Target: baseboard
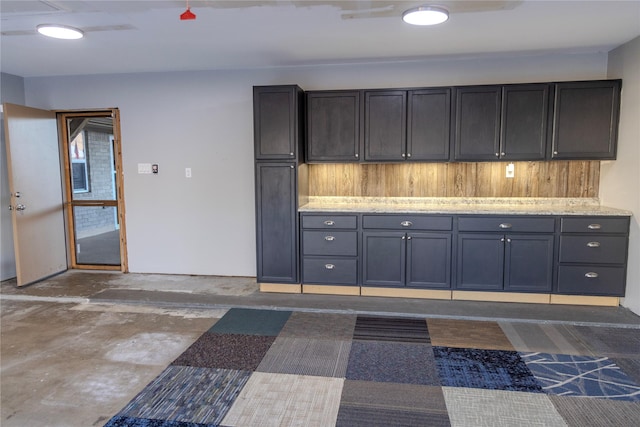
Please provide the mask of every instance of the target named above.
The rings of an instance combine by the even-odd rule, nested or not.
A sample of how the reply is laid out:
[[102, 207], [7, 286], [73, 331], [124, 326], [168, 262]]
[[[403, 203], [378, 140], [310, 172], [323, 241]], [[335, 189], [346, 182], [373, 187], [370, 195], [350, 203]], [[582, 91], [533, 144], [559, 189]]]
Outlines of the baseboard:
[[551, 295], [551, 304], [579, 305], [602, 306], [608, 306], [615, 307], [619, 306], [619, 297], [595, 296], [567, 295]]
[[302, 293], [309, 294], [339, 295], [343, 295], [360, 296], [360, 287], [356, 286], [323, 285], [303, 284], [302, 287]]
[[550, 294], [540, 294], [518, 293], [496, 292], [463, 291], [453, 291], [452, 299], [455, 300], [481, 301], [490, 302], [508, 302], [525, 303], [550, 304]]
[[445, 290], [418, 289], [396, 288], [371, 287], [361, 287], [361, 295], [364, 296], [390, 297], [409, 298], [432, 299], [451, 300], [451, 290]]
[[267, 283], [260, 283], [259, 285], [261, 293], [262, 292], [287, 293], [301, 293], [301, 284], [289, 284]]

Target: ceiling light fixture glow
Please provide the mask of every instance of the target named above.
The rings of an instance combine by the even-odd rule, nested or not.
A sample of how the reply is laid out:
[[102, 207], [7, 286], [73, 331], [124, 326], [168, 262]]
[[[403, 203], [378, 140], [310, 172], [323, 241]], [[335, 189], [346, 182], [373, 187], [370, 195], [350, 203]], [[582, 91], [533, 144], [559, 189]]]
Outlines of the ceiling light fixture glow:
[[63, 25], [55, 24], [41, 24], [36, 27], [37, 31], [41, 34], [50, 37], [60, 39], [78, 39], [83, 38], [84, 34], [83, 31], [73, 27]]
[[434, 25], [442, 23], [448, 20], [449, 16], [448, 11], [444, 8], [436, 6], [421, 6], [404, 11], [402, 18], [404, 22], [414, 25]]

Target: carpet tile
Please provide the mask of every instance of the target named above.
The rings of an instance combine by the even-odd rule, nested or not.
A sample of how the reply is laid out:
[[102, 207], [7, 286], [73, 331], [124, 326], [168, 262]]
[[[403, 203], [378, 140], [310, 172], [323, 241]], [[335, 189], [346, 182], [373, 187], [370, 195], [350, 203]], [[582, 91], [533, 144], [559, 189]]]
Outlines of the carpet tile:
[[625, 374], [613, 361], [606, 357], [595, 358], [588, 356], [564, 355], [537, 353], [523, 353], [522, 358], [543, 388], [546, 393], [567, 396], [591, 397], [609, 399], [635, 401], [640, 401], [640, 386]]
[[558, 412], [569, 426], [582, 427], [588, 426], [611, 427], [629, 427], [638, 425], [640, 420], [640, 403], [634, 402], [600, 399], [579, 398], [549, 395], [549, 397]]
[[209, 332], [216, 333], [277, 336], [291, 315], [292, 311], [261, 310], [249, 309], [232, 308], [217, 322], [210, 328]]
[[338, 426], [391, 426], [395, 425], [414, 426], [422, 425], [435, 426], [449, 426], [450, 424], [441, 387], [425, 386], [419, 385], [346, 380], [343, 387], [339, 413], [336, 424]]
[[525, 363], [517, 352], [498, 350], [465, 349], [446, 347], [433, 347], [434, 354], [442, 385], [450, 387], [463, 387], [530, 392], [542, 392], [541, 387]]
[[343, 341], [320, 339], [292, 338], [278, 337], [264, 357], [256, 371], [263, 372], [309, 375], [344, 378], [346, 371], [352, 341]]
[[353, 336], [356, 319], [356, 315], [342, 314], [320, 313], [293, 312], [293, 313], [280, 332], [279, 337], [298, 338], [324, 339], [347, 340], [351, 340]]
[[157, 420], [164, 420], [205, 424], [219, 424], [223, 417], [227, 412], [249, 378], [250, 373], [245, 371], [223, 370], [177, 366], [169, 366], [118, 414], [119, 416]]
[[579, 333], [575, 326], [571, 325], [557, 324], [555, 325], [549, 324], [500, 322], [501, 327], [510, 341], [513, 345], [516, 351], [535, 352], [542, 352], [556, 354], [595, 355], [589, 346], [583, 335]]
[[603, 356], [625, 358], [623, 357], [634, 358], [640, 358], [640, 333], [639, 329], [623, 328], [597, 327], [577, 326], [576, 329], [584, 338], [594, 353]]
[[254, 371], [258, 366], [276, 337], [269, 336], [205, 333], [171, 364], [173, 365]]
[[496, 350], [515, 350], [513, 346], [497, 322], [460, 320], [454, 319], [428, 319], [427, 323], [432, 345], [446, 347], [472, 348]]
[[401, 317], [234, 308], [229, 310], [107, 423], [106, 427], [321, 426], [517, 426], [628, 427], [640, 424], [640, 329], [604, 327], [539, 322], [479, 321], [420, 317]]
[[345, 379], [381, 382], [391, 382], [407, 384], [440, 385], [438, 378], [433, 352], [431, 346], [426, 344], [413, 344], [390, 342], [364, 341], [353, 341]]
[[358, 316], [356, 321], [353, 339], [363, 341], [372, 340], [376, 341], [411, 342], [429, 344], [430, 340], [426, 322], [425, 319], [404, 318], [382, 317]]
[[338, 412], [344, 379], [297, 375], [281, 374], [274, 374], [254, 372], [222, 422], [222, 426], [240, 426], [244, 427], [259, 426], [328, 426], [335, 425]]
[[475, 426], [500, 427], [567, 426], [567, 424], [558, 412], [547, 395], [536, 393], [517, 392], [498, 390], [487, 390], [471, 388], [459, 388], [443, 387], [443, 392], [452, 427], [464, 427]]

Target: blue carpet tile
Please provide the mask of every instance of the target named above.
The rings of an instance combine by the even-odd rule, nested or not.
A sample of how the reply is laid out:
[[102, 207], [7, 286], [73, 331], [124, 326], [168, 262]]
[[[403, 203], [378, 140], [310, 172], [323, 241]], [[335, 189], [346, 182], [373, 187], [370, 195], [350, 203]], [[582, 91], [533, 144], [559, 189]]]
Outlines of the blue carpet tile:
[[434, 347], [433, 350], [442, 385], [450, 387], [462, 387], [529, 392], [542, 392], [542, 388], [518, 353], [514, 351], [471, 349], [443, 347]]
[[327, 426], [474, 426], [478, 425], [524, 426], [549, 425], [626, 427], [640, 425], [640, 330], [608, 327], [530, 325], [514, 322], [489, 323], [420, 317], [408, 318], [267, 310], [231, 309], [177, 358], [104, 426], [109, 427], [201, 427], [322, 425]]

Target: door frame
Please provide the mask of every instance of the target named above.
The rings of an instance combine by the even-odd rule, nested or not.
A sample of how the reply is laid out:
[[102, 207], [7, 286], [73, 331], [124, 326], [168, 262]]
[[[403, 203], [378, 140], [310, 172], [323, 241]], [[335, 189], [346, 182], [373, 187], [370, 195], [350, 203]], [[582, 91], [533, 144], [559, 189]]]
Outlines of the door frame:
[[[74, 269], [97, 270], [114, 270], [128, 273], [128, 260], [125, 217], [124, 182], [119, 109], [115, 108], [81, 111], [57, 111], [57, 116], [61, 151], [64, 187], [64, 204], [67, 233], [70, 268]], [[109, 117], [113, 118], [113, 152], [116, 175], [116, 200], [112, 201], [104, 200], [73, 200], [73, 193], [71, 179], [71, 166], [69, 156], [69, 143], [67, 119], [75, 117]], [[75, 206], [84, 207], [98, 207], [107, 206], [116, 208], [120, 229], [120, 266], [78, 264], [73, 211]]]

